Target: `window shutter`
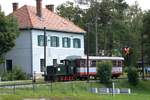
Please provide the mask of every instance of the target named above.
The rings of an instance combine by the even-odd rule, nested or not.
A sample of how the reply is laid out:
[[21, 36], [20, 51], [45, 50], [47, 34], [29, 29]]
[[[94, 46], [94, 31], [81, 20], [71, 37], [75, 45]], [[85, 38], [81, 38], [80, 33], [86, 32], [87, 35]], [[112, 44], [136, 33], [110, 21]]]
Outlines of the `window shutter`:
[[62, 38], [62, 46], [65, 47], [65, 38]]
[[68, 47], [72, 46], [70, 44], [70, 39], [69, 37], [67, 43], [68, 41]]
[[73, 46], [75, 49], [75, 39], [73, 39]]
[[81, 48], [81, 42], [79, 38], [78, 41], [78, 48]]
[[59, 47], [59, 37], [56, 37], [56, 47]]
[[52, 48], [53, 46], [53, 37], [50, 37], [51, 43], [50, 44]]
[[38, 35], [38, 46], [40, 46], [40, 35]]

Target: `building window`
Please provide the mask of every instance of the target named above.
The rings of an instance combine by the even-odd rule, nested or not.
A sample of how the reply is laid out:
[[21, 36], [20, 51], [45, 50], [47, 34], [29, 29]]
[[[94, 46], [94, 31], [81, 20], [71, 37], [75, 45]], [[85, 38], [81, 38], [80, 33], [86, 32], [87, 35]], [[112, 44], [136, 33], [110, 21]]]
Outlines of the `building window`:
[[70, 47], [70, 38], [66, 37], [62, 38], [62, 43], [63, 47], [68, 48]]
[[76, 38], [74, 39], [73, 40], [73, 47], [76, 48], [81, 48], [81, 43], [80, 39]]
[[59, 37], [55, 36], [51, 36], [51, 47], [59, 47]]
[[53, 59], [53, 66], [57, 66], [57, 59]]
[[44, 69], [45, 65], [44, 67], [45, 60], [44, 59], [40, 59], [40, 68], [41, 72], [44, 72]]
[[[44, 46], [44, 35], [38, 35], [38, 46]], [[46, 38], [46, 46], [47, 44], [47, 36]]]
[[12, 71], [12, 60], [6, 60], [6, 70], [8, 71]]

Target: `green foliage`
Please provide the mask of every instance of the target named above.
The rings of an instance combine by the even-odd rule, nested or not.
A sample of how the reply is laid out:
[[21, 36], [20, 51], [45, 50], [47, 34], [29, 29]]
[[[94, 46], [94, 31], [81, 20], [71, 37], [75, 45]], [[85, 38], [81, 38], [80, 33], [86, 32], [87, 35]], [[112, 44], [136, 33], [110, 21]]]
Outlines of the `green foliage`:
[[141, 55], [141, 34], [142, 26], [143, 22], [142, 24], [143, 13], [141, 9], [140, 9], [138, 4], [136, 2], [135, 4], [129, 7], [128, 8], [126, 12], [127, 12], [127, 15], [125, 16], [126, 24], [128, 31], [128, 32], [127, 38], [129, 39], [126, 39], [126, 46], [130, 48], [131, 48], [132, 52], [132, 53], [129, 57], [128, 62], [129, 60], [128, 65], [128, 66], [132, 65], [136, 66], [137, 62], [141, 56], [140, 53]]
[[72, 21], [77, 25], [78, 25], [83, 28], [83, 24], [84, 25], [82, 17], [84, 13], [83, 10], [82, 10], [77, 6], [75, 6], [73, 2], [68, 1], [62, 4], [57, 7], [57, 13], [61, 16], [71, 21]]
[[97, 66], [97, 75], [99, 78], [101, 83], [107, 84], [110, 83], [112, 74], [111, 70], [112, 72], [112, 63], [110, 62], [99, 62]]
[[132, 61], [133, 57], [134, 52], [133, 49], [128, 47], [129, 48], [126, 48], [127, 49], [129, 50], [125, 50], [125, 48], [123, 50], [123, 53], [122, 53], [125, 60], [124, 61], [124, 65], [127, 66], [131, 66], [132, 64], [133, 59]]
[[[1, 88], [0, 91], [2, 94], [5, 91], [9, 93], [8, 95], [0, 94], [0, 100], [15, 100], [32, 99], [36, 99], [36, 100], [44, 98], [47, 100], [149, 100], [150, 96], [150, 81], [141, 81], [137, 86], [133, 86], [129, 84], [128, 83], [126, 80], [121, 80], [123, 79], [115, 81], [117, 82], [117, 88], [129, 88], [131, 89], [131, 93], [130, 95], [126, 94], [123, 94], [115, 95], [113, 98], [111, 94], [105, 95], [91, 93], [87, 90], [92, 87], [97, 87], [99, 88], [104, 86], [104, 85], [97, 83], [93, 82], [89, 83], [85, 82], [75, 82], [77, 81], [71, 82], [60, 82], [52, 83], [40, 84], [30, 85], [35, 87], [33, 91], [33, 87], [27, 87], [17, 88], [15, 89], [16, 93], [15, 94], [10, 92], [14, 90], [10, 88], [5, 88], [5, 90]], [[12, 85], [14, 84], [12, 81]], [[26, 83], [25, 81], [24, 83]]]
[[2, 76], [2, 80], [5, 81], [9, 81], [12, 80], [10, 81], [15, 80], [23, 80], [27, 79], [27, 77], [26, 73], [24, 73], [21, 69], [21, 68], [16, 66], [16, 67], [13, 68], [12, 71], [5, 72]]
[[122, 56], [121, 51], [122, 50], [114, 49], [112, 51], [112, 56], [116, 56], [121, 57]]
[[139, 82], [139, 78], [137, 69], [135, 67], [131, 67], [131, 65], [128, 69], [128, 75], [127, 73], [128, 79], [128, 81], [131, 85], [136, 86]]
[[[87, 23], [90, 24], [89, 41], [89, 51], [90, 55], [96, 54], [95, 53], [96, 40], [95, 38], [96, 28], [97, 30], [98, 45], [99, 55], [105, 54], [103, 55], [108, 56], [121, 56], [121, 54], [122, 48], [126, 47], [130, 47], [133, 49], [133, 53], [130, 56], [128, 60], [128, 64], [126, 65], [136, 65], [137, 62], [141, 55], [140, 56], [141, 40], [141, 33], [142, 27], [143, 21], [142, 23], [143, 13], [141, 9], [140, 9], [138, 4], [137, 3], [133, 4], [135, 5], [129, 6], [125, 0], [102, 0], [99, 2], [95, 2], [100, 0], [85, 0], [89, 2], [90, 6], [90, 7], [85, 10], [80, 9], [80, 10], [75, 9], [78, 8], [72, 3], [67, 3], [59, 6], [57, 10], [58, 14], [72, 21], [76, 24], [83, 28], [87, 27]], [[149, 37], [148, 35], [146, 41], [148, 41], [144, 48], [146, 48], [145, 52], [148, 56], [149, 59], [150, 55], [149, 50], [150, 47], [149, 44]], [[143, 32], [144, 33], [149, 34], [149, 28], [148, 23], [146, 20], [150, 18], [150, 17], [145, 17], [145, 28], [147, 28], [147, 31]], [[86, 41], [85, 43], [85, 50], [86, 48]], [[144, 15], [148, 15], [148, 12], [147, 14]], [[87, 39], [86, 36], [85, 39]]]
[[150, 49], [150, 10], [146, 12], [145, 13], [143, 19], [143, 31], [142, 29], [143, 36], [144, 50], [144, 55], [145, 53], [144, 57], [146, 61], [144, 62], [148, 62], [146, 63], [150, 64], [150, 51], [149, 53]]
[[11, 16], [5, 16], [4, 13], [0, 12], [0, 57], [1, 61], [2, 59], [5, 54], [6, 53], [13, 48], [15, 44], [15, 40], [19, 35], [19, 31], [18, 24], [16, 20], [16, 19]]

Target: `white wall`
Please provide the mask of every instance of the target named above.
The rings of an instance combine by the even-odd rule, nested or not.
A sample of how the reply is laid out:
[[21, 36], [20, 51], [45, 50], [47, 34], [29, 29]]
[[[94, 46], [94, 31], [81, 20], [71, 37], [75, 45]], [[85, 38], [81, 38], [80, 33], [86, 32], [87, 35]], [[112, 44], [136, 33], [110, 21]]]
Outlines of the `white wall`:
[[[53, 63], [53, 59], [57, 59], [58, 63], [60, 63], [60, 60], [64, 59], [68, 56], [74, 55], [83, 56], [84, 54], [84, 35], [82, 34], [65, 33], [59, 32], [55, 32], [47, 31], [46, 34], [48, 38], [48, 40], [50, 40], [50, 36], [58, 36], [59, 38], [59, 47], [50, 47], [50, 41], [48, 41], [46, 52], [46, 59], [47, 65], [52, 65]], [[40, 35], [44, 35], [44, 32], [39, 30], [36, 30], [32, 31], [32, 36], [33, 52], [33, 71], [36, 71], [36, 73], [40, 73], [40, 59], [44, 59], [44, 47], [38, 46], [38, 41], [37, 36]], [[71, 46], [70, 48], [66, 48], [62, 47], [62, 39], [63, 37], [67, 37], [71, 39]], [[81, 48], [73, 48], [73, 38], [79, 38], [81, 41]]]
[[28, 31], [21, 31], [21, 32], [20, 36], [16, 39], [16, 45], [11, 51], [7, 53], [5, 59], [8, 60], [6, 59], [11, 59], [12, 61], [13, 67], [17, 65], [17, 66], [21, 67], [23, 71], [27, 73], [31, 73], [31, 67], [32, 69], [31, 64], [31, 40], [30, 36], [31, 36], [29, 29]]
[[[25, 31], [21, 31], [21, 32], [20, 36], [16, 39], [16, 45], [11, 51], [7, 53], [6, 58], [7, 59], [12, 59], [13, 66], [17, 65], [21, 67], [26, 73], [31, 74], [35, 71], [37, 72], [35, 73], [41, 73], [40, 70], [40, 59], [44, 59], [44, 46], [38, 46], [38, 41], [37, 36], [40, 35], [44, 35], [44, 32], [40, 30], [27, 30]], [[47, 64], [45, 65], [52, 65], [53, 63], [53, 59], [57, 59], [58, 63], [60, 63], [60, 60], [64, 59], [68, 56], [76, 55], [81, 56], [85, 55], [84, 54], [84, 36], [83, 34], [65, 33], [59, 32], [55, 32], [47, 31], [46, 34], [48, 37], [49, 38], [51, 36], [58, 36], [59, 38], [59, 47], [50, 47], [50, 41], [48, 41], [47, 52], [46, 51], [47, 58], [46, 56], [47, 62], [46, 60]], [[62, 47], [62, 39], [63, 37], [67, 37], [71, 39], [71, 46], [70, 48], [66, 48]], [[81, 41], [81, 48], [73, 48], [73, 39], [75, 38], [79, 38]]]

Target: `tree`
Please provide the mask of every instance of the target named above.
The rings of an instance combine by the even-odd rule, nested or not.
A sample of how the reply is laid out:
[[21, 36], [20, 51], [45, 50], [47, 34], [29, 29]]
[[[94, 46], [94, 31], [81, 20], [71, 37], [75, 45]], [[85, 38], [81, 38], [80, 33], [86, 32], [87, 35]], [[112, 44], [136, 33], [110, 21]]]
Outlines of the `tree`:
[[78, 7], [80, 6], [75, 6], [73, 2], [68, 1], [62, 4], [57, 7], [57, 13], [61, 16], [73, 22], [77, 25], [78, 25], [83, 28], [84, 24], [84, 23], [82, 19], [84, 12], [83, 10]]
[[126, 22], [126, 25], [129, 33], [128, 34], [128, 40], [127, 38], [126, 46], [129, 46], [127, 47], [132, 48], [132, 55], [130, 55], [130, 60], [131, 64], [129, 65], [136, 65], [137, 63], [137, 62], [141, 56], [140, 53], [141, 55], [141, 36], [142, 26], [143, 22], [142, 24], [143, 13], [141, 9], [140, 9], [138, 4], [136, 1], [135, 4], [134, 4], [127, 9], [125, 18]]
[[19, 35], [19, 30], [17, 22], [15, 18], [11, 16], [5, 16], [3, 12], [0, 11], [0, 61], [2, 64], [2, 60], [5, 54], [15, 46], [15, 40]]
[[[112, 12], [111, 13], [112, 5], [112, 1], [110, 0], [102, 0], [102, 2], [98, 2], [98, 0], [95, 0], [95, 2], [92, 2], [90, 8], [88, 8], [86, 12], [84, 17], [83, 17], [85, 21], [86, 22], [91, 24], [90, 30], [91, 30], [90, 34], [89, 35], [89, 39], [90, 43], [89, 46], [90, 50], [90, 54], [95, 54], [96, 39], [94, 38], [97, 37], [98, 39], [98, 49], [100, 50], [104, 50], [106, 51], [108, 43], [107, 44], [107, 39], [108, 31], [110, 27], [109, 26], [111, 18]], [[97, 32], [97, 36], [95, 36], [96, 34]]]
[[[123, 39], [124, 41], [124, 37], [128, 37], [128, 30], [126, 26], [125, 19], [125, 12], [128, 7], [128, 4], [123, 0], [96, 0], [90, 1], [92, 0], [88, 0], [86, 1], [91, 2], [90, 4], [90, 8], [88, 8], [84, 17], [85, 22], [92, 23], [91, 27], [91, 31], [89, 37], [90, 35], [90, 46], [91, 50], [90, 50], [92, 54], [95, 52], [95, 41], [96, 41], [95, 37], [97, 37], [98, 37], [98, 47], [99, 51], [104, 51], [104, 55], [107, 56], [111, 56], [115, 54], [121, 54], [122, 47], [125, 43], [122, 42]], [[96, 36], [96, 28], [94, 27], [97, 27], [97, 31], [98, 35]], [[114, 53], [114, 51], [116, 51], [119, 53]], [[100, 56], [102, 54], [101, 52]]]
[[146, 12], [145, 11], [143, 18], [143, 24], [142, 37], [144, 38], [143, 42], [144, 42], [143, 46], [144, 44], [144, 53], [145, 63], [146, 61], [149, 65], [150, 63], [150, 51], [149, 53], [150, 49], [150, 10]]
[[112, 50], [116, 49], [121, 52], [122, 46], [123, 45], [124, 45], [122, 41], [122, 39], [123, 41], [125, 37], [128, 32], [127, 29], [125, 22], [125, 14], [127, 7], [128, 9], [128, 4], [124, 1], [126, 0], [112, 0], [112, 7], [111, 11], [112, 13], [110, 23], [109, 27], [110, 26], [108, 37], [108, 47], [107, 47], [109, 51], [110, 55], [112, 55]]
[[134, 86], [138, 84], [139, 80], [139, 78], [138, 73], [136, 68], [130, 66], [128, 69], [128, 75], [127, 73], [128, 78], [128, 82], [132, 85]]
[[112, 74], [111, 72], [112, 70], [112, 66], [113, 66], [111, 62], [99, 62], [97, 66], [98, 71], [97, 69], [97, 75], [99, 78], [101, 83], [107, 84], [110, 83]]
[[[124, 1], [126, 0], [78, 0], [76, 1], [83, 1], [83, 3], [89, 5], [89, 6], [86, 10], [82, 10], [83, 14], [79, 13], [75, 15], [83, 15], [80, 17], [78, 17], [78, 25], [83, 28], [86, 27], [87, 23], [90, 24], [89, 41], [89, 51], [90, 55], [94, 55], [96, 50], [96, 36], [97, 38], [99, 55], [112, 56], [123, 56], [122, 51], [123, 47], [128, 47], [132, 48], [132, 55], [130, 55], [131, 61], [131, 65], [136, 65], [138, 58], [139, 60], [140, 52], [140, 46], [141, 48], [140, 41], [141, 35], [140, 35], [142, 27], [142, 21], [143, 13], [136, 2], [134, 5], [130, 6]], [[60, 15], [62, 15], [67, 18], [76, 23], [75, 18], [72, 12], [76, 12], [74, 10], [69, 11], [71, 10], [69, 9], [75, 9], [76, 6], [74, 6], [71, 3], [72, 6], [64, 6], [61, 8]], [[80, 6], [82, 2], [81, 3], [79, 2]]]

